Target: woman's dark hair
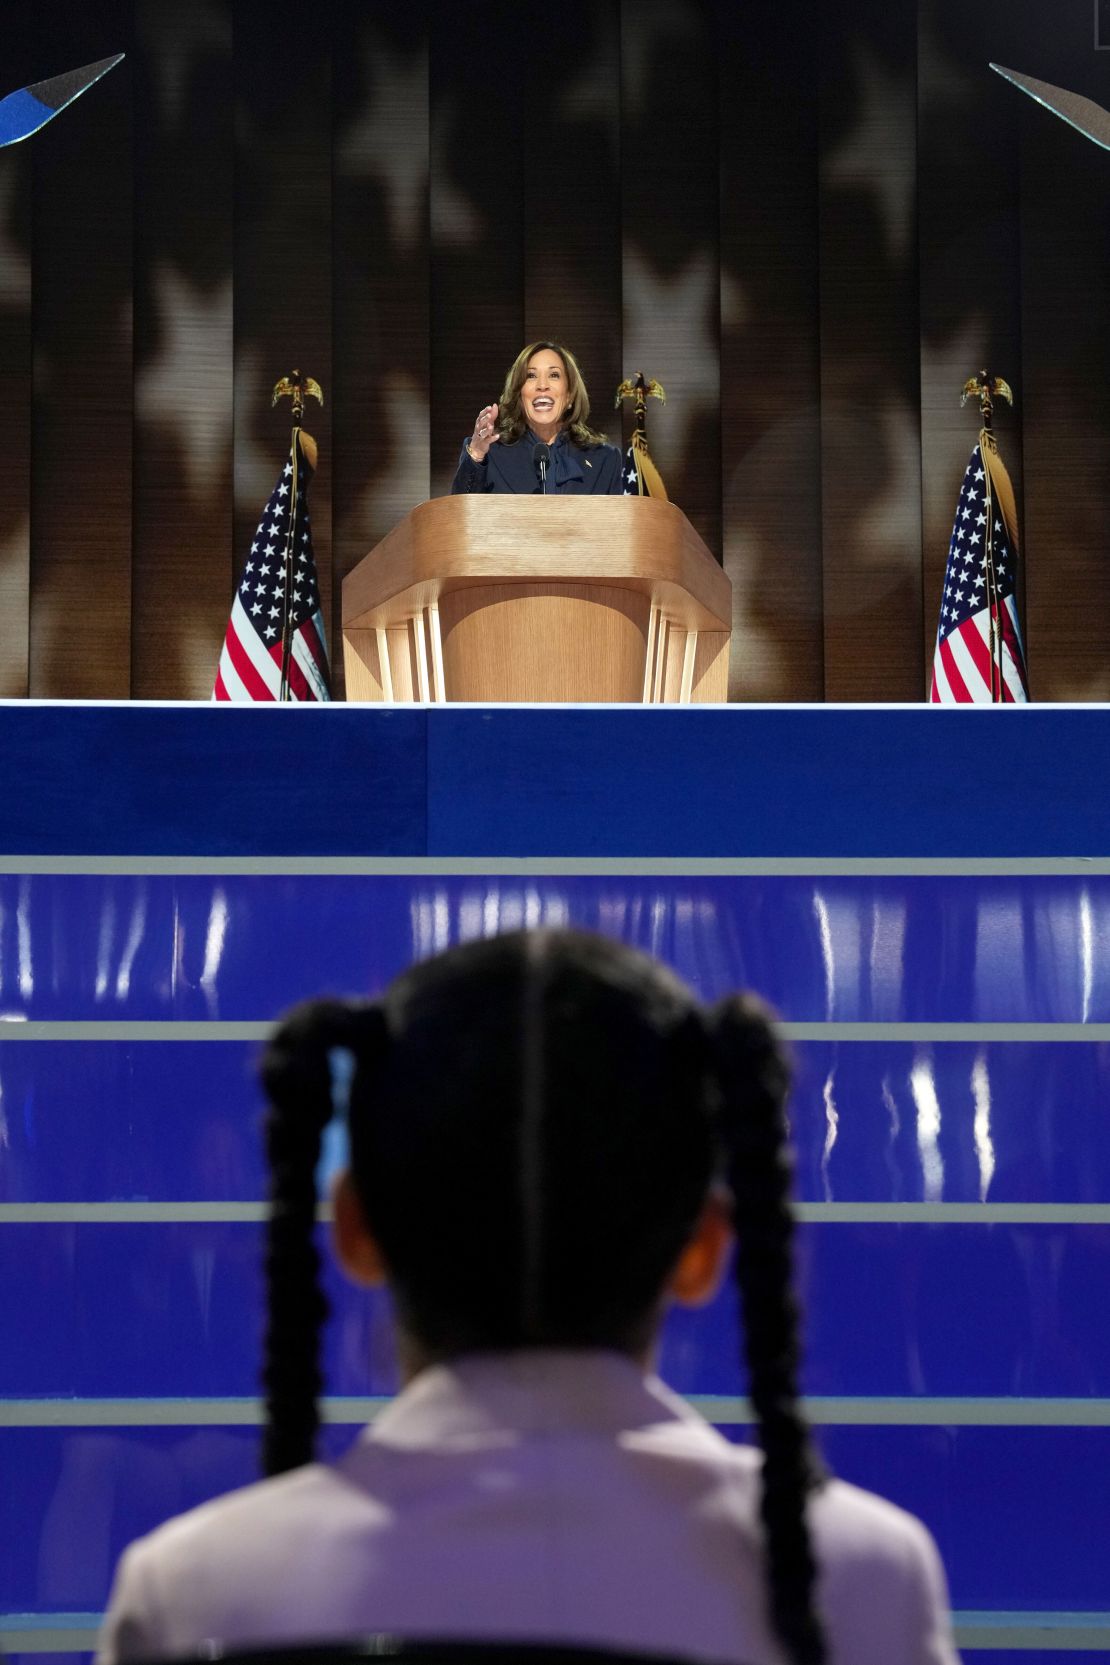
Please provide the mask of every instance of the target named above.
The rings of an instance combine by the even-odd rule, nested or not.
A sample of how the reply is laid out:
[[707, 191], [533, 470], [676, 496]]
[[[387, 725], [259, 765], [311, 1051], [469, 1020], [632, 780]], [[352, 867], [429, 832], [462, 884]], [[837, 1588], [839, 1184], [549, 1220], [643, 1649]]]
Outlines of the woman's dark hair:
[[728, 1184], [733, 1200], [749, 1389], [764, 1454], [762, 1504], [771, 1620], [796, 1665], [821, 1665], [826, 1651], [812, 1601], [816, 1574], [804, 1509], [818, 1474], [797, 1400], [797, 1314], [791, 1287], [792, 1214], [785, 1120], [788, 1069], [765, 1010], [750, 997], [732, 997], [707, 1011], [673, 973], [646, 956], [602, 938], [568, 930], [516, 933], [455, 948], [402, 974], [372, 1006], [323, 1001], [300, 1007], [277, 1030], [263, 1061], [273, 1185], [268, 1262], [269, 1310], [265, 1376], [268, 1417], [265, 1463], [272, 1474], [311, 1460], [317, 1422], [318, 1336], [325, 1312], [313, 1239], [316, 1171], [323, 1131], [333, 1114], [331, 1055], [338, 1047], [354, 1057], [348, 1104], [352, 1180], [387, 1267], [399, 1322], [428, 1358], [546, 1346], [645, 1351], [660, 1317], [663, 1288], [716, 1182]]

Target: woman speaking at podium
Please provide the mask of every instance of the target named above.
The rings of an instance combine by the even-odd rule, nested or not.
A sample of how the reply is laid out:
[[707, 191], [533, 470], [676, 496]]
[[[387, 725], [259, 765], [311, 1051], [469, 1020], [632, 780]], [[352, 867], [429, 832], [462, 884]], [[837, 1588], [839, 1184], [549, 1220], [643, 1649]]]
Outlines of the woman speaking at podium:
[[622, 487], [621, 451], [587, 425], [590, 406], [586, 388], [574, 358], [565, 348], [539, 341], [522, 349], [508, 372], [499, 402], [482, 408], [462, 451], [451, 492], [541, 493], [567, 495], [621, 495]]

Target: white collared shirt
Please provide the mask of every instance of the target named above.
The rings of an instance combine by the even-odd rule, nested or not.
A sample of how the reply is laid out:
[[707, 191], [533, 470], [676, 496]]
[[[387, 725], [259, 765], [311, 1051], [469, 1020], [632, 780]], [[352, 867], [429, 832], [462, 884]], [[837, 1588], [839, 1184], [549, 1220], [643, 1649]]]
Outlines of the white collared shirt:
[[[534, 1352], [473, 1358], [422, 1372], [334, 1465], [315, 1464], [200, 1506], [132, 1545], [121, 1560], [101, 1640], [100, 1665], [135, 1657], [190, 1652], [207, 1639], [241, 1645], [367, 1634], [591, 1643], [750, 1665], [779, 1665], [782, 1655], [767, 1626], [758, 1518], [759, 1458], [750, 1448], [731, 1445], [660, 1383], [621, 1356], [600, 1352]], [[866, 1492], [832, 1481], [813, 1501], [811, 1514], [820, 1573], [819, 1600], [832, 1648], [831, 1665], [956, 1665], [941, 1565], [930, 1536], [914, 1518]]]

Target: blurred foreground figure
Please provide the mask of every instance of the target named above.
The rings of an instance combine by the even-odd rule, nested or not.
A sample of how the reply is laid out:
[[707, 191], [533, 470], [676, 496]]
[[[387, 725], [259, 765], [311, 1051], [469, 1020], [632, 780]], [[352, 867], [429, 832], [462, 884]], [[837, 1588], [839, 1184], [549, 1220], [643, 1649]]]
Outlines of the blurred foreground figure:
[[[743, 997], [707, 1009], [662, 965], [612, 942], [574, 932], [516, 933], [454, 949], [401, 975], [379, 1001], [364, 1005], [322, 1001], [297, 1008], [276, 1033], [264, 1061], [273, 1185], [269, 1256], [267, 1480], [183, 1515], [132, 1547], [122, 1560], [102, 1640], [101, 1661], [193, 1651], [207, 1638], [236, 1645], [365, 1635], [579, 1642], [751, 1665], [955, 1665], [941, 1566], [930, 1537], [914, 1519], [876, 1497], [819, 1475], [796, 1403], [796, 1314], [790, 1285], [792, 1228], [784, 1110], [788, 1071], [762, 1007]], [[350, 1167], [335, 1185], [336, 1252], [356, 1282], [390, 1284], [406, 1387], [336, 1465], [313, 1463], [322, 1300], [313, 1237], [316, 1163], [336, 1099], [349, 1115]], [[668, 1301], [700, 1303], [714, 1292], [735, 1235], [748, 1377], [763, 1453], [727, 1442], [651, 1374], [652, 1347]]]

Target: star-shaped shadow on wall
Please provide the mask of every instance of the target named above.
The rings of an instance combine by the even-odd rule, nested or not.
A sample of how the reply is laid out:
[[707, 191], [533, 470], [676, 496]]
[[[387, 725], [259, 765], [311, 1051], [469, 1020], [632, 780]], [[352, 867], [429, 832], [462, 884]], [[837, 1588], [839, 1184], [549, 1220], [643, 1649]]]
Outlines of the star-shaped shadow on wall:
[[719, 404], [720, 373], [717, 322], [719, 309], [719, 269], [717, 260], [706, 250], [696, 254], [671, 277], [656, 273], [634, 245], [626, 243], [623, 261], [624, 321], [623, 332], [623, 370], [628, 376], [640, 372], [661, 382], [668, 396], [664, 414], [648, 425], [651, 451], [662, 468], [677, 466], [691, 440], [691, 429]]
[[336, 167], [349, 177], [371, 177], [385, 188], [392, 236], [398, 248], [411, 249], [419, 242], [423, 226], [429, 175], [428, 130], [428, 59], [425, 49], [408, 56], [395, 53], [380, 34], [367, 47], [365, 56], [367, 92], [362, 110], [345, 131], [336, 148]]
[[140, 422], [161, 423], [180, 438], [184, 466], [193, 495], [200, 498], [215, 489], [231, 453], [233, 325], [232, 284], [230, 278], [210, 291], [197, 289], [168, 266], [156, 273], [154, 284], [161, 343], [155, 355], [135, 373], [135, 411]]
[[856, 124], [824, 162], [823, 175], [830, 184], [868, 188], [876, 198], [890, 253], [900, 257], [907, 252], [914, 224], [916, 177], [916, 91], [912, 77], [895, 75], [864, 48], [856, 52], [856, 68], [860, 86], [859, 115]]

